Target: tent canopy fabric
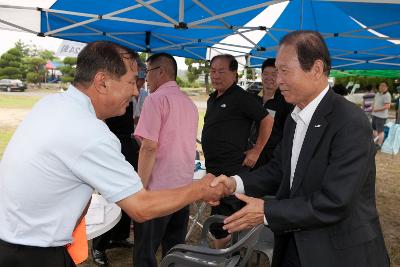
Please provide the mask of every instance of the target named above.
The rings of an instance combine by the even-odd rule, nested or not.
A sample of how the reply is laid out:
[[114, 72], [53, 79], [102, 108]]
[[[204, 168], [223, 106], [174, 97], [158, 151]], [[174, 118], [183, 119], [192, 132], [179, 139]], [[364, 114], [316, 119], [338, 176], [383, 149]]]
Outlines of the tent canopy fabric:
[[[99, 40], [110, 40], [132, 48], [137, 51], [156, 52], [166, 52], [173, 55], [198, 59], [208, 59], [215, 54], [229, 53], [241, 58], [247, 66], [259, 66], [265, 58], [276, 57], [276, 48], [282, 36], [294, 30], [317, 30], [324, 36], [333, 60], [333, 67], [337, 69], [400, 69], [400, 39], [399, 4], [385, 4], [388, 0], [379, 1], [365, 0], [272, 0], [268, 1], [256, 0], [231, 0], [227, 1], [199, 0], [119, 0], [112, 1], [102, 0], [86, 0], [76, 1], [58, 0], [50, 8], [32, 9], [0, 5], [0, 23], [43, 36], [50, 36], [80, 42], [89, 42]], [[19, 21], [10, 23], [4, 20], [2, 15], [11, 11], [15, 12], [27, 10], [40, 13], [40, 29], [36, 31], [18, 25]]]
[[[269, 29], [269, 33], [258, 44], [265, 49], [265, 51], [255, 50], [250, 51], [250, 59], [251, 65], [260, 65], [264, 59], [275, 56], [275, 51], [279, 40], [287, 33], [294, 30], [315, 30], [320, 32], [324, 37], [329, 49], [332, 60], [332, 67], [336, 69], [400, 69], [400, 38], [395, 36], [399, 36], [400, 28], [399, 18], [398, 12], [400, 5], [389, 5], [397, 7], [392, 13], [386, 6], [386, 4], [371, 4], [370, 9], [366, 8], [358, 10], [356, 18], [353, 17], [353, 13], [362, 3], [342, 3], [320, 0], [308, 0], [296, 1], [290, 1], [275, 24]], [[364, 19], [370, 15], [377, 7], [383, 7], [377, 10], [385, 9], [383, 16], [388, 13], [387, 19], [382, 20], [379, 13], [373, 15], [375, 19], [372, 23], [391, 23], [389, 35], [384, 37], [364, 26]], [[348, 8], [342, 9], [342, 5]], [[378, 32], [380, 28], [376, 27]]]
[[[234, 33], [243, 25], [267, 6], [284, 0], [278, 0], [270, 1], [252, 0], [244, 2], [239, 0], [229, 1], [196, 0], [188, 1], [164, 0], [136, 1], [137, 3], [127, 0], [111, 1], [84, 0], [80, 1], [56, 1], [49, 10], [43, 10], [41, 16], [41, 34], [81, 42], [89, 42], [99, 40], [109, 40], [129, 46], [138, 51], [155, 52], [167, 52], [177, 56], [202, 59], [206, 59], [207, 49], [225, 37]], [[59, 12], [60, 9], [67, 12]], [[248, 32], [254, 29], [247, 29]]]

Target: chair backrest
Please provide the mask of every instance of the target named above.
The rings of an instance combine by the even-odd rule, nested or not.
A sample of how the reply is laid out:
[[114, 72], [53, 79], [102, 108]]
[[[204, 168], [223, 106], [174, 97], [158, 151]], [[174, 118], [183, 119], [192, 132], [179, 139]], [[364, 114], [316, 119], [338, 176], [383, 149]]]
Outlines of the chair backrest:
[[262, 224], [253, 228], [240, 238], [233, 244], [229, 247], [224, 249], [215, 249], [209, 248], [206, 239], [208, 232], [209, 226], [214, 223], [222, 223], [225, 216], [215, 215], [207, 219], [203, 226], [201, 246], [183, 245], [178, 245], [171, 249], [166, 257], [161, 261], [161, 267], [182, 266], [189, 266], [193, 267], [202, 266], [235, 267], [234, 266], [244, 267], [249, 261], [260, 234], [264, 227]]

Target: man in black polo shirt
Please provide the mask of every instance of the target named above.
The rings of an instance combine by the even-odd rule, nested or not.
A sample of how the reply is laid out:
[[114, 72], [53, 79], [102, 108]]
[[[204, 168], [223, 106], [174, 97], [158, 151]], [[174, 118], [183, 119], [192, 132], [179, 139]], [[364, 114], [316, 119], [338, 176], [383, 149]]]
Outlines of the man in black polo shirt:
[[[230, 55], [217, 55], [211, 61], [211, 79], [213, 87], [216, 91], [211, 94], [207, 102], [207, 110], [204, 119], [204, 125], [202, 133], [202, 144], [207, 172], [211, 173], [217, 176], [221, 174], [232, 175], [247, 171], [255, 165], [270, 135], [273, 123], [273, 119], [257, 100], [249, 93], [245, 91], [240, 87], [236, 85], [238, 63], [234, 57]], [[212, 214], [230, 215], [241, 208], [241, 202], [233, 196], [222, 199], [220, 205], [212, 208]], [[213, 225], [210, 230], [216, 239], [215, 245], [218, 249], [224, 247], [230, 238], [227, 232], [223, 230], [221, 225]], [[256, 140], [254, 147], [248, 150], [248, 141], [252, 124], [255, 120], [260, 126], [259, 134]]]

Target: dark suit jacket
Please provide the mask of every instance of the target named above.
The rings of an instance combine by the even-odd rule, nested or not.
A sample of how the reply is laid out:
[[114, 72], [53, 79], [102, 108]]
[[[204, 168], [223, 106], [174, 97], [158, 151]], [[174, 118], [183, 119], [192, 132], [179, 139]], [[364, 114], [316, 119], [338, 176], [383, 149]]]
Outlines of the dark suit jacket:
[[318, 106], [310, 122], [299, 157], [291, 190], [289, 185], [290, 181], [290, 167], [293, 138], [296, 125], [291, 116], [287, 119], [281, 144], [275, 151], [273, 160], [265, 166], [253, 172], [241, 175], [247, 196], [260, 197], [267, 195], [276, 195], [276, 199], [265, 202], [264, 210], [269, 226], [275, 234], [275, 243], [273, 267], [280, 266], [288, 234], [293, 234], [298, 248], [299, 257], [303, 267], [382, 267], [389, 266], [389, 261], [383, 238], [375, 203], [375, 148], [372, 138], [372, 130], [369, 122], [362, 110], [342, 97], [329, 90]]

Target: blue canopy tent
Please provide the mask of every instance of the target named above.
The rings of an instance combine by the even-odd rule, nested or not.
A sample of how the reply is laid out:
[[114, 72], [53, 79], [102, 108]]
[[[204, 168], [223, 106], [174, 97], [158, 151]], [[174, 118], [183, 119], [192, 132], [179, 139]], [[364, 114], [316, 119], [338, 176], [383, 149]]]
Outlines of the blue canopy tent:
[[[57, 0], [50, 8], [33, 9], [40, 13], [40, 30], [30, 32], [43, 36], [51, 36], [74, 41], [87, 42], [98, 40], [110, 40], [131, 47], [137, 51], [158, 52], [167, 52], [174, 55], [199, 59], [208, 59], [217, 53], [230, 53], [243, 58], [242, 63], [251, 66], [259, 66], [265, 58], [275, 57], [277, 45], [282, 36], [293, 30], [306, 29], [316, 30], [322, 33], [325, 38], [331, 53], [334, 68], [341, 69], [400, 69], [400, 39], [398, 35], [400, 28], [398, 21], [390, 22], [398, 16], [399, 4], [390, 4], [394, 11], [380, 3], [397, 2], [393, 0], [374, 1], [370, 0], [293, 0], [289, 1], [279, 0], [270, 1], [252, 0], [244, 1], [240, 0], [224, 1], [202, 0], [136, 0], [134, 4], [129, 0], [107, 1], [84, 0], [78, 1]], [[0, 5], [0, 23], [24, 30], [30, 30], [15, 23], [5, 21], [1, 10], [21, 10], [25, 8]], [[383, 29], [382, 24], [386, 24], [386, 35], [380, 35], [365, 26], [365, 23], [377, 25], [376, 31]], [[370, 9], [386, 11], [383, 16], [375, 15], [373, 20], [364, 22], [364, 18], [375, 12]], [[368, 8], [359, 2], [375, 2], [372, 7]], [[358, 12], [354, 12], [359, 6], [363, 6]]]
[[[20, 29], [27, 30], [42, 36], [50, 36], [74, 41], [85, 42], [100, 40], [110, 40], [132, 48], [137, 51], [156, 52], [164, 51], [178, 56], [202, 59], [206, 59], [207, 51], [214, 44], [229, 35], [237, 33], [245, 38], [244, 33], [255, 31], [258, 27], [243, 28], [242, 26], [267, 6], [284, 1], [280, 0], [265, 1], [261, 0], [249, 0], [245, 1], [239, 0], [225, 1], [201, 0], [152, 0], [146, 1], [138, 0], [134, 1], [128, 0], [109, 1], [90, 0], [72, 1], [58, 0], [49, 8], [40, 8], [36, 9], [40, 14], [40, 30], [36, 32], [19, 25], [20, 22], [12, 22], [6, 21], [0, 17], [0, 23]], [[0, 9], [6, 12], [25, 9], [22, 7], [0, 5]], [[255, 46], [258, 44], [249, 41]]]
[[[279, 39], [287, 33], [294, 30], [317, 30], [324, 36], [332, 57], [332, 67], [338, 69], [400, 69], [400, 40], [399, 36], [400, 28], [399, 18], [400, 4], [382, 4], [386, 1], [380, 1], [380, 4], [348, 3], [350, 1], [332, 0], [334, 1], [322, 0], [295, 0], [289, 2], [276, 22], [268, 28], [268, 32], [258, 44], [262, 49], [252, 49], [248, 54], [249, 63], [254, 66], [259, 66], [264, 59], [275, 56], [275, 52]], [[375, 31], [366, 26], [365, 23], [375, 24]], [[380, 29], [386, 29], [385, 35], [379, 34]], [[373, 18], [364, 22], [366, 17]], [[362, 9], [357, 9], [362, 6]]]

